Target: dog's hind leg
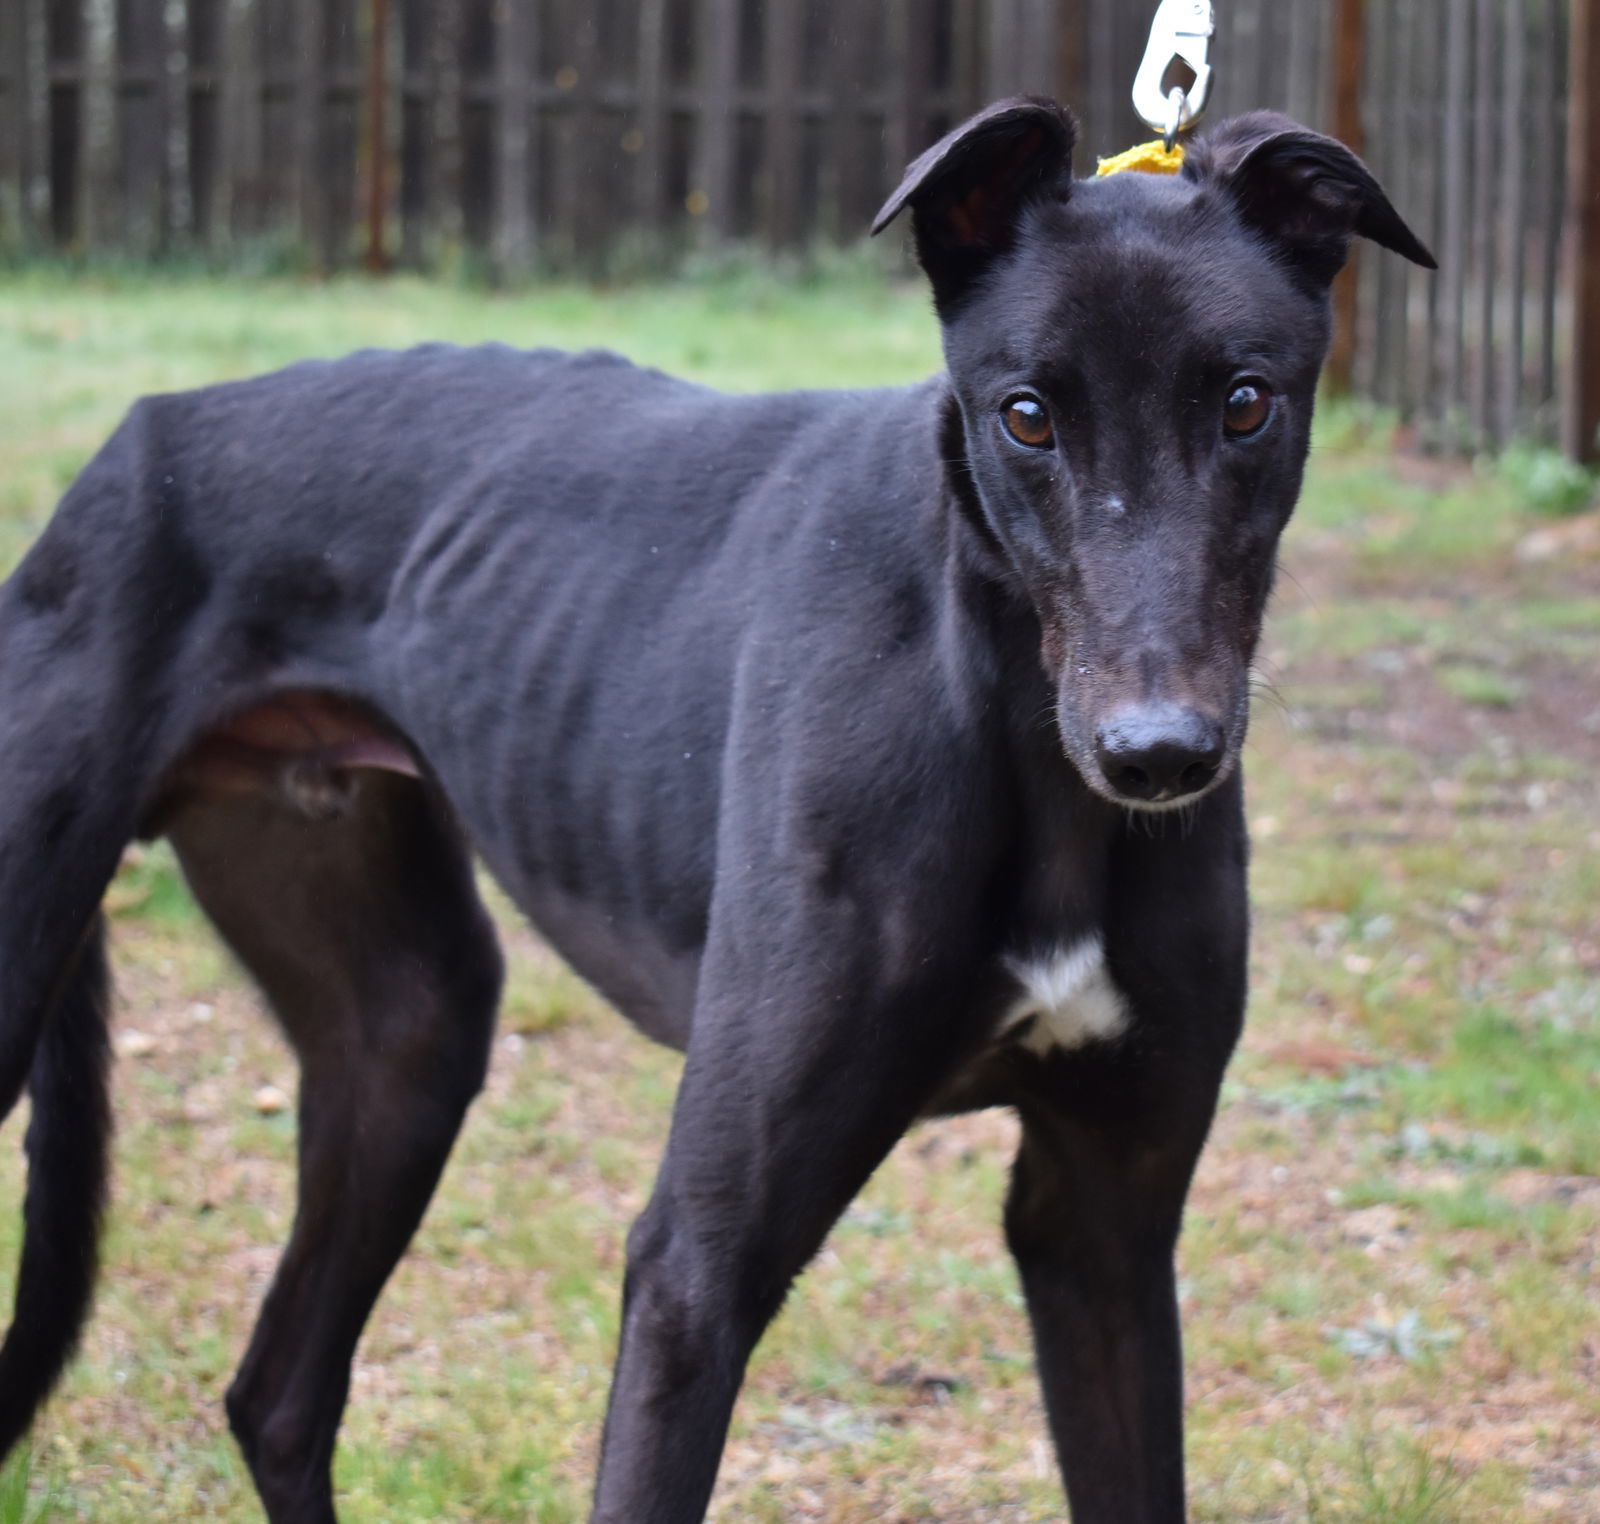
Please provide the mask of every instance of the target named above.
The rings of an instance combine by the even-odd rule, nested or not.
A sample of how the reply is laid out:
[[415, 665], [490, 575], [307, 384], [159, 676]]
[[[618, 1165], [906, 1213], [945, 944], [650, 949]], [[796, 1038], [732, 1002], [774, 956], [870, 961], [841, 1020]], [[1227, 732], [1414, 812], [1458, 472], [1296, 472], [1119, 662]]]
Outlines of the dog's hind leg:
[[105, 1195], [111, 1118], [107, 1090], [109, 1055], [106, 1027], [109, 988], [102, 921], [96, 916], [67, 962], [65, 977], [34, 1055], [28, 1080], [33, 1110], [26, 1139], [29, 1179], [24, 1210], [25, 1234], [15, 1293], [16, 1316], [0, 1353], [0, 1455], [25, 1433], [37, 1406], [55, 1382], [70, 1355], [90, 1301], [98, 1258], [98, 1226]]
[[338, 818], [313, 820], [272, 796], [208, 798], [179, 811], [168, 828], [199, 901], [266, 992], [301, 1060], [299, 1199], [293, 1233], [227, 1403], [229, 1418], [273, 1524], [329, 1524], [334, 1515], [330, 1467], [356, 1343], [375, 1300], [421, 1219], [468, 1106], [485, 1074], [502, 967], [493, 929], [475, 891], [470, 856], [447, 810], [429, 785], [387, 774], [363, 773]]

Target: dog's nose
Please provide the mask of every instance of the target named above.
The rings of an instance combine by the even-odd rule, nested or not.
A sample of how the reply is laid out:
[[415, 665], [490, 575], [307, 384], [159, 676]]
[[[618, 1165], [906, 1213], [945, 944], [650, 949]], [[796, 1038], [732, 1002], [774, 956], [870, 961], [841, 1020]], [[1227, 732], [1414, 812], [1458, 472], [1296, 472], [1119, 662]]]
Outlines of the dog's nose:
[[1178, 799], [1202, 790], [1214, 777], [1224, 755], [1224, 737], [1220, 724], [1197, 711], [1174, 703], [1122, 709], [1099, 728], [1096, 737], [1097, 761], [1106, 780], [1117, 793], [1130, 800], [1151, 801]]

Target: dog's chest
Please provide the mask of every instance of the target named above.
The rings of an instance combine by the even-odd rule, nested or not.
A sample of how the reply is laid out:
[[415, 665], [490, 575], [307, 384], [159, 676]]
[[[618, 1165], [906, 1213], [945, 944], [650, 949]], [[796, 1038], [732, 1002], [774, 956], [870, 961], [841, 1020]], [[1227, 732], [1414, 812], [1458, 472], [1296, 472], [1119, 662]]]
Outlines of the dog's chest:
[[1053, 1049], [1075, 1050], [1093, 1042], [1111, 1040], [1126, 1032], [1130, 1018], [1126, 1001], [1107, 969], [1101, 937], [1092, 934], [1041, 953], [1006, 958], [1006, 967], [1022, 988], [1004, 1014], [997, 1035], [1042, 1056]]

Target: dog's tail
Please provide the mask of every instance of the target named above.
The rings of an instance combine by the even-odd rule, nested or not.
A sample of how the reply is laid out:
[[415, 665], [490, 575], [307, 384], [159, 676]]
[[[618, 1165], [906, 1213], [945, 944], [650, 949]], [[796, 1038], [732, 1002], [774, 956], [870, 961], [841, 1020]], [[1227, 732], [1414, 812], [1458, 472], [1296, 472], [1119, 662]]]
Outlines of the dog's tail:
[[24, 1241], [16, 1284], [14, 1318], [0, 1350], [0, 1457], [21, 1438], [73, 1352], [90, 1305], [97, 1266], [100, 1218], [105, 1198], [111, 1117], [108, 1092], [109, 1049], [107, 1027], [109, 988], [102, 918], [97, 913], [69, 960], [33, 1056], [28, 1082], [32, 1111], [26, 1138], [29, 1177], [24, 1210]]
[[108, 982], [101, 903], [126, 845], [138, 829], [175, 724], [166, 678], [212, 583], [197, 553], [182, 492], [162, 465], [161, 403], [140, 403], [70, 487], [43, 533], [0, 589], [0, 1122], [8, 1116], [26, 1087], [31, 1097], [24, 1230], [13, 1321], [0, 1348], [0, 1456], [23, 1434], [72, 1353], [91, 1303], [109, 1138], [107, 1018]]
[[0, 1122], [10, 1114], [26, 1088], [32, 1103], [26, 1142], [29, 1170], [14, 1317], [0, 1349], [0, 1456], [21, 1437], [73, 1351], [92, 1293], [109, 1137], [107, 1025], [108, 978], [100, 904], [135, 825], [147, 735], [158, 716], [139, 675], [150, 665], [150, 609], [135, 607], [123, 593], [145, 526], [130, 506], [130, 482], [138, 482], [137, 433], [124, 426], [71, 487], [43, 535], [0, 589]]

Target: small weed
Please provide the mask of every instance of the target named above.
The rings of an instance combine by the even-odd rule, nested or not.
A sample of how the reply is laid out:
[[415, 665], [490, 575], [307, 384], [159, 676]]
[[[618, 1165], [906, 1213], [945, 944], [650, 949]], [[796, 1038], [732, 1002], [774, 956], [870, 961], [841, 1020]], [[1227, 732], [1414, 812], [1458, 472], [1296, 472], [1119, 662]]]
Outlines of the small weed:
[[1445, 1524], [1454, 1517], [1451, 1506], [1465, 1488], [1466, 1477], [1452, 1468], [1448, 1461], [1415, 1444], [1404, 1446], [1399, 1456], [1384, 1464], [1373, 1444], [1367, 1441], [1358, 1448], [1357, 1473], [1359, 1481], [1359, 1519], [1365, 1524]]
[[32, 1488], [32, 1454], [26, 1447], [20, 1447], [7, 1461], [0, 1473], [0, 1524], [45, 1524], [62, 1516], [52, 1484], [46, 1483], [42, 1491]]
[[1370, 1430], [1371, 1419], [1364, 1419], [1362, 1430], [1343, 1454], [1300, 1443], [1291, 1460], [1306, 1524], [1453, 1524], [1461, 1517], [1454, 1505], [1462, 1498], [1469, 1479], [1443, 1458], [1411, 1440], [1381, 1442]]
[[1460, 1337], [1456, 1330], [1427, 1328], [1416, 1311], [1408, 1311], [1394, 1318], [1379, 1316], [1367, 1319], [1352, 1327], [1330, 1327], [1324, 1330], [1327, 1340], [1355, 1359], [1372, 1360], [1394, 1355], [1409, 1365], [1452, 1344]]
[[1458, 1137], [1442, 1135], [1434, 1125], [1411, 1120], [1387, 1142], [1385, 1150], [1390, 1158], [1403, 1158], [1416, 1162], [1448, 1162], [1476, 1168], [1505, 1168], [1514, 1165], [1538, 1165], [1544, 1158], [1537, 1148], [1521, 1140], [1474, 1132]]
[[1505, 451], [1498, 459], [1498, 472], [1511, 486], [1524, 506], [1540, 514], [1559, 515], [1578, 513], [1592, 501], [1596, 492], [1596, 479], [1593, 473], [1551, 449], [1527, 445], [1516, 445]]
[[1447, 690], [1466, 703], [1480, 707], [1508, 709], [1516, 706], [1525, 696], [1524, 686], [1513, 678], [1489, 668], [1470, 665], [1442, 665], [1435, 671], [1439, 681]]
[[1270, 1114], [1306, 1115], [1366, 1109], [1377, 1106], [1383, 1096], [1383, 1084], [1376, 1075], [1364, 1074], [1346, 1078], [1308, 1078], [1278, 1085], [1254, 1087], [1248, 1093], [1253, 1105]]

